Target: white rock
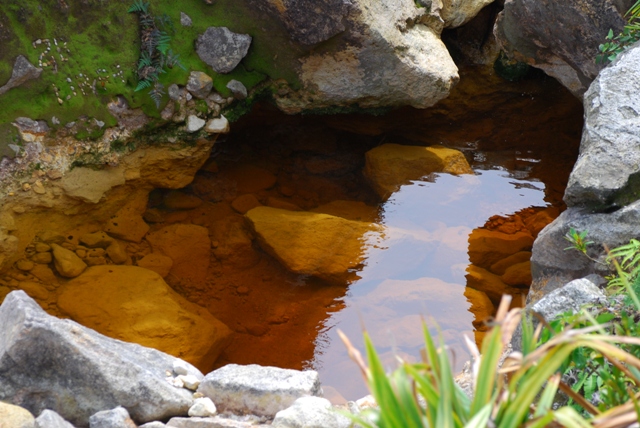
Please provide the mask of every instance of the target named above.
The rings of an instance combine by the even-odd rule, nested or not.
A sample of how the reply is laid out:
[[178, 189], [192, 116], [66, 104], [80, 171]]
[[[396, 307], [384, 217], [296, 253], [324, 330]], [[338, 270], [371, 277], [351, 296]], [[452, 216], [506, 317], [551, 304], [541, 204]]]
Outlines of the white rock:
[[201, 379], [193, 375], [179, 375], [177, 378], [181, 380], [183, 383], [185, 388], [195, 391], [197, 389], [200, 384]]
[[292, 406], [277, 413], [271, 427], [278, 428], [347, 428], [351, 426], [351, 421], [347, 418], [332, 410], [331, 403], [326, 399], [319, 397], [312, 397], [310, 396], [297, 399]]
[[73, 425], [64, 419], [56, 412], [48, 409], [42, 411], [35, 421], [36, 422], [35, 427], [38, 428], [74, 428]]
[[158, 421], [153, 421], [139, 426], [139, 428], [164, 428], [167, 426], [163, 423]]
[[210, 417], [216, 415], [217, 411], [215, 404], [207, 397], [202, 398], [197, 398], [194, 403], [188, 411], [188, 415], [191, 417]]
[[215, 118], [208, 121], [204, 130], [209, 133], [230, 133], [230, 128], [228, 120], [222, 114], [219, 118]]
[[201, 119], [194, 115], [189, 115], [187, 119], [187, 127], [186, 131], [191, 133], [196, 132], [204, 127], [206, 122], [202, 119]]
[[198, 391], [215, 402], [219, 410], [223, 412], [236, 412], [249, 413], [259, 416], [273, 417], [277, 412], [288, 407], [298, 398], [311, 395], [322, 395], [318, 373], [314, 371], [300, 371], [254, 365], [245, 366], [230, 364], [208, 374], [201, 383]]
[[136, 424], [131, 419], [127, 410], [123, 407], [118, 406], [114, 409], [97, 412], [89, 418], [89, 428], [136, 428]]

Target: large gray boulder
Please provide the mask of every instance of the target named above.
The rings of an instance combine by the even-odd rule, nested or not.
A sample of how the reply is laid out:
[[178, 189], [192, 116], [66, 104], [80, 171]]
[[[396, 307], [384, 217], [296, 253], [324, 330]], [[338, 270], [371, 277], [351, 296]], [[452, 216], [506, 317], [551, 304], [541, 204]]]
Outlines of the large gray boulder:
[[254, 365], [244, 365], [229, 364], [206, 375], [197, 391], [210, 398], [221, 412], [234, 412], [243, 414], [250, 413], [258, 416], [273, 417], [278, 412], [292, 405], [296, 399], [305, 396], [321, 396], [321, 389], [318, 373], [314, 371], [301, 371]]
[[[346, 29], [332, 38], [332, 47], [314, 50], [299, 59], [298, 76], [302, 85], [302, 89], [280, 88], [275, 95], [278, 107], [288, 113], [296, 113], [306, 109], [326, 108], [339, 106], [367, 108], [371, 107], [411, 105], [417, 108], [428, 108], [447, 96], [459, 79], [457, 69], [446, 48], [440, 39], [440, 33], [444, 24], [440, 16], [431, 16], [429, 8], [420, 7], [412, 0], [355, 0], [350, 2], [348, 12], [342, 21]], [[332, 5], [331, 1], [317, 0], [302, 3]], [[317, 37], [323, 38], [338, 30], [338, 26]], [[338, 15], [344, 14], [339, 8], [336, 15], [332, 11], [329, 17], [338, 19]], [[306, 28], [311, 28], [316, 24], [310, 23]]]
[[21, 85], [30, 80], [39, 78], [43, 70], [32, 65], [27, 58], [20, 54], [16, 59], [12, 73], [12, 74], [9, 80], [6, 84], [0, 87], [0, 95], [1, 95], [10, 90]]
[[225, 27], [209, 27], [203, 34], [198, 37], [196, 44], [196, 51], [201, 60], [213, 68], [213, 70], [219, 73], [228, 73], [234, 70], [240, 62], [246, 55], [251, 44], [252, 37], [248, 35], [234, 33]]
[[640, 91], [640, 45], [636, 45], [621, 55], [608, 67], [601, 71], [584, 96], [585, 119], [579, 157], [570, 176], [564, 199], [568, 206], [588, 206], [601, 209], [613, 206], [622, 206], [640, 198], [640, 99], [638, 95]]
[[[0, 323], [2, 330], [0, 337], [0, 400], [21, 406], [36, 414], [46, 409], [54, 410], [76, 426], [87, 426], [90, 416], [100, 411], [112, 409], [120, 405], [126, 408], [136, 422], [141, 423], [185, 415], [193, 402], [192, 393], [186, 389], [173, 387], [166, 379], [166, 371], [171, 369], [177, 359], [155, 350], [105, 337], [70, 320], [58, 319], [47, 314], [24, 291], [14, 291], [7, 296], [0, 308]], [[193, 366], [191, 371], [198, 372]]]
[[527, 308], [528, 309], [539, 314], [548, 322], [550, 322], [560, 315], [568, 311], [572, 311], [576, 313], [584, 306], [588, 304], [606, 303], [606, 296], [598, 286], [587, 277], [574, 280], [551, 292], [534, 304]]
[[564, 250], [572, 245], [564, 237], [572, 228], [579, 232], [587, 231], [587, 240], [595, 242], [588, 247], [588, 254], [595, 259], [605, 259], [604, 245], [611, 248], [628, 243], [630, 239], [638, 237], [640, 220], [640, 201], [637, 201], [613, 213], [593, 213], [583, 208], [569, 208], [541, 232], [534, 243], [531, 261], [531, 266], [533, 281], [529, 295], [527, 300], [534, 302], [554, 289], [573, 279], [580, 278], [593, 273], [604, 274], [608, 273], [608, 268], [602, 264], [596, 263], [575, 249]]
[[547, 74], [555, 78], [575, 95], [581, 97], [598, 73], [602, 66], [595, 63], [598, 47], [603, 42], [610, 28], [616, 33], [621, 31], [625, 22], [623, 16], [635, 0], [578, 0], [568, 1], [546, 0], [507, 0], [496, 24], [496, 35], [505, 50], [517, 59], [541, 69]]

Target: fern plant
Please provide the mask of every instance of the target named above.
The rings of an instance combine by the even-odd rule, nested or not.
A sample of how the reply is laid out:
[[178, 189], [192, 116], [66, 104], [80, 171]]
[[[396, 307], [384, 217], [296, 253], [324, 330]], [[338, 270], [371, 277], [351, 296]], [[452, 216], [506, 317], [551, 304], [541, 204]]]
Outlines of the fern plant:
[[138, 14], [139, 18], [141, 45], [141, 51], [137, 66], [137, 73], [138, 81], [135, 92], [151, 88], [149, 95], [159, 110], [164, 93], [164, 87], [159, 80], [160, 74], [165, 73], [165, 68], [172, 68], [177, 65], [185, 69], [180, 62], [178, 55], [173, 54], [170, 48], [171, 37], [166, 30], [174, 30], [170, 17], [165, 14], [156, 19], [149, 11], [149, 3], [142, 0], [136, 0], [127, 12]]

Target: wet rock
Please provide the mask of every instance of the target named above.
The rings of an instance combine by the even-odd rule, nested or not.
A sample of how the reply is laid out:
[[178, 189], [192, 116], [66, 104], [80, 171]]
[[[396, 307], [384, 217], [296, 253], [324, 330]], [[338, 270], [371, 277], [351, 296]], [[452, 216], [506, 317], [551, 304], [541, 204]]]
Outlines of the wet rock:
[[494, 0], [473, 0], [469, 1], [461, 0], [443, 0], [440, 15], [444, 22], [445, 27], [454, 28], [461, 26], [468, 22], [476, 16], [481, 9], [489, 4], [493, 3]]
[[234, 210], [240, 214], [244, 214], [250, 210], [254, 208], [262, 205], [258, 200], [253, 194], [247, 194], [240, 196], [232, 201], [231, 205]]
[[504, 49], [517, 59], [541, 69], [547, 74], [555, 78], [575, 95], [580, 98], [603, 66], [595, 63], [595, 58], [599, 51], [598, 47], [604, 40], [610, 28], [616, 35], [622, 31], [625, 22], [623, 15], [633, 3], [631, 0], [583, 0], [559, 3], [550, 1], [541, 2], [536, 0], [507, 0], [496, 24], [496, 34]]
[[78, 276], [86, 269], [87, 265], [73, 252], [56, 244], [51, 244], [53, 253], [54, 265], [57, 271], [62, 277], [73, 278]]
[[204, 127], [206, 122], [198, 117], [194, 115], [189, 115], [186, 122], [186, 131], [190, 133], [193, 133], [198, 131]]
[[115, 240], [104, 232], [99, 231], [99, 232], [88, 233], [83, 235], [79, 238], [79, 242], [87, 247], [92, 248], [108, 248], [113, 242]]
[[318, 373], [314, 371], [301, 371], [254, 365], [243, 365], [229, 364], [206, 375], [197, 391], [214, 401], [220, 412], [228, 412], [247, 413], [259, 416], [273, 417], [278, 412], [290, 406], [297, 399], [304, 396], [317, 396], [322, 395]]
[[151, 233], [146, 238], [155, 253], [160, 253], [170, 258], [174, 262], [169, 274], [184, 281], [196, 284], [203, 283], [206, 278], [210, 260], [211, 242], [208, 235], [208, 230], [202, 226], [179, 224], [174, 224]]
[[31, 270], [35, 267], [34, 262], [31, 261], [26, 259], [21, 259], [17, 261], [15, 265], [17, 269], [21, 270], [26, 272]]
[[171, 289], [157, 273], [136, 266], [118, 266], [111, 265], [92, 267], [79, 277], [65, 284], [61, 289], [57, 305], [75, 320], [108, 336], [150, 347], [166, 352], [202, 367], [211, 366], [227, 342], [230, 333], [227, 327], [204, 309], [189, 302]]
[[524, 262], [515, 264], [506, 269], [504, 273], [501, 278], [505, 284], [512, 286], [529, 286], [532, 280], [531, 273], [531, 268], [530, 261], [526, 261]]
[[134, 200], [121, 209], [109, 219], [105, 228], [105, 232], [111, 236], [116, 238], [131, 242], [140, 243], [149, 230], [149, 225], [147, 225], [142, 217], [145, 207], [142, 200]]
[[19, 288], [26, 292], [30, 297], [35, 299], [41, 302], [46, 302], [50, 295], [49, 291], [45, 287], [44, 285], [37, 282], [31, 281], [24, 281], [19, 283]]
[[211, 91], [213, 87], [213, 81], [211, 77], [204, 72], [196, 71], [191, 71], [186, 88], [193, 96], [200, 99], [204, 99], [208, 96]]
[[228, 120], [222, 115], [218, 118], [210, 119], [207, 123], [205, 127], [205, 131], [209, 133], [217, 134], [222, 133], [230, 133], [230, 126]]
[[267, 198], [266, 205], [270, 207], [287, 210], [292, 211], [301, 211], [301, 208], [297, 205], [291, 202], [278, 198], [271, 196]]
[[351, 426], [351, 420], [335, 411], [328, 400], [320, 397], [309, 396], [299, 398], [294, 402], [292, 406], [277, 413], [272, 423], [273, 428], [296, 428], [300, 427], [311, 428], [347, 428]]
[[[54, 273], [52, 269], [45, 265], [41, 264], [37, 264], [34, 268], [30, 273], [45, 284], [51, 286], [59, 281], [58, 280]], [[45, 254], [52, 254], [50, 253], [42, 253]]]
[[242, 82], [233, 79], [228, 82], [226, 86], [231, 92], [235, 98], [239, 100], [243, 100], [247, 98], [248, 94], [247, 89]]
[[35, 428], [74, 428], [72, 424], [65, 420], [57, 413], [51, 410], [47, 409], [42, 411], [35, 421], [36, 423]]
[[504, 283], [500, 277], [491, 273], [488, 271], [477, 266], [469, 265], [467, 269], [467, 274], [465, 277], [467, 280], [467, 286], [485, 292], [494, 304], [498, 304], [504, 294], [508, 294], [514, 296], [527, 293], [522, 290], [512, 287]]
[[27, 410], [21, 407], [6, 403], [0, 402], [0, 420], [5, 427], [10, 428], [36, 428], [35, 420], [32, 414]]
[[231, 32], [227, 27], [209, 27], [203, 34], [199, 36], [196, 42], [196, 51], [201, 60], [213, 68], [218, 73], [228, 73], [234, 70], [247, 53], [252, 40], [251, 36]]
[[506, 269], [516, 264], [525, 262], [530, 260], [531, 256], [531, 252], [527, 251], [521, 251], [505, 258], [491, 265], [490, 271], [498, 275], [502, 275], [505, 273]]
[[66, 241], [66, 237], [57, 231], [46, 230], [36, 235], [43, 242], [47, 244], [53, 244], [51, 243], [61, 244]]
[[11, 76], [7, 83], [0, 87], [0, 95], [2, 95], [11, 89], [19, 86], [30, 80], [39, 78], [43, 69], [33, 66], [25, 56], [19, 55], [15, 61]]
[[111, 410], [106, 410], [98, 412], [89, 418], [89, 424], [90, 428], [136, 428], [136, 425], [130, 417], [128, 411], [124, 408], [119, 406]]
[[164, 278], [168, 275], [173, 265], [172, 259], [166, 256], [156, 253], [152, 253], [143, 257], [137, 264], [140, 267], [153, 271], [157, 273]]
[[95, 170], [90, 168], [76, 167], [67, 173], [58, 183], [68, 196], [79, 199], [83, 201], [96, 204], [104, 197], [106, 193], [114, 187], [125, 184], [124, 169], [120, 167], [107, 167], [101, 170]]
[[191, 27], [192, 25], [192, 20], [186, 13], [182, 12], [180, 12], [180, 22], [182, 26], [187, 27]]
[[258, 193], [259, 191], [268, 189], [274, 186], [277, 179], [274, 174], [267, 170], [250, 164], [240, 164], [225, 170], [224, 169], [225, 177], [236, 185], [237, 192], [240, 194], [251, 193]]
[[15, 291], [8, 295], [0, 308], [0, 323], [3, 327], [3, 335], [0, 347], [0, 399], [26, 408], [37, 415], [45, 409], [53, 410], [75, 425], [87, 427], [90, 416], [101, 410], [114, 408], [123, 402], [134, 419], [142, 423], [186, 414], [193, 401], [189, 390], [175, 388], [165, 381], [165, 370], [170, 369], [175, 358], [155, 350], [107, 338], [70, 320], [62, 320], [48, 315], [22, 291]]
[[107, 248], [106, 253], [114, 264], [122, 264], [126, 263], [129, 257], [124, 247], [119, 243], [119, 242], [115, 241]]
[[171, 191], [164, 196], [163, 203], [166, 208], [178, 210], [187, 210], [196, 208], [202, 205], [203, 201], [196, 196], [188, 194], [183, 192], [177, 191]]
[[189, 410], [188, 413], [190, 417], [208, 417], [216, 415], [217, 411], [215, 404], [207, 396], [202, 398], [197, 398], [192, 406]]
[[211, 238], [215, 241], [219, 243], [213, 251], [217, 259], [225, 262], [225, 264], [239, 268], [249, 268], [259, 263], [260, 257], [253, 247], [253, 242], [249, 232], [246, 227], [245, 223], [241, 218], [233, 217], [228, 217], [222, 220], [217, 221], [211, 230]]
[[640, 183], [637, 177], [640, 158], [640, 102], [635, 95], [638, 89], [637, 81], [640, 77], [640, 72], [636, 66], [640, 58], [640, 47], [634, 47], [623, 54], [610, 66], [603, 70], [584, 95], [585, 121], [580, 148], [580, 153], [569, 179], [564, 198], [568, 206], [585, 206], [601, 209], [610, 206], [623, 206], [639, 199]]
[[382, 227], [370, 223], [356, 222], [329, 215], [309, 212], [296, 212], [267, 207], [258, 207], [249, 211], [246, 215], [255, 231], [261, 247], [290, 270], [296, 273], [315, 276], [332, 282], [345, 283], [355, 278], [355, 271], [364, 261], [368, 235], [373, 237], [382, 233]]
[[463, 154], [459, 151], [438, 146], [426, 147], [396, 145], [398, 144], [384, 144], [367, 152], [364, 173], [374, 189], [382, 199], [386, 199], [402, 185], [407, 184], [412, 180], [418, 180], [431, 173], [442, 172], [454, 174], [474, 174]]
[[530, 250], [533, 244], [533, 238], [528, 232], [521, 232], [513, 234], [506, 234], [501, 232], [484, 229], [474, 229], [469, 237], [469, 256], [471, 263], [484, 268], [489, 268], [494, 264], [503, 259], [518, 252]]
[[344, 218], [350, 220], [357, 221], [361, 221], [373, 223], [378, 221], [378, 207], [370, 206], [362, 202], [357, 201], [337, 200], [317, 207], [310, 210], [312, 212], [322, 213]]
[[35, 249], [37, 253], [41, 253], [51, 251], [51, 247], [47, 244], [41, 242], [37, 242], [35, 245]]

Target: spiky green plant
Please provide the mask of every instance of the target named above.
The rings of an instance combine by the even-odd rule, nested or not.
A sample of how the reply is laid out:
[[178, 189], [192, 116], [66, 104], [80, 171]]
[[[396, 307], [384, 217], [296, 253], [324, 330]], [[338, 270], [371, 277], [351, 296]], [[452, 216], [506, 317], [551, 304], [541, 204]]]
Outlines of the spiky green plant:
[[[491, 329], [482, 344], [482, 354], [469, 342], [475, 361], [473, 365], [474, 383], [473, 399], [469, 399], [455, 382], [447, 353], [441, 338], [439, 347], [425, 326], [424, 331], [425, 346], [424, 361], [414, 364], [401, 361], [400, 367], [390, 375], [386, 374], [368, 335], [365, 332], [365, 346], [369, 365], [365, 364], [358, 350], [354, 348], [346, 337], [340, 333], [352, 359], [357, 363], [379, 407], [367, 410], [358, 415], [350, 415], [353, 421], [367, 428], [420, 428], [425, 427], [478, 428], [491, 427], [504, 428], [527, 427], [540, 428], [550, 426], [614, 428], [626, 426], [639, 419], [637, 388], [630, 394], [630, 402], [602, 411], [596, 408], [562, 381], [561, 376], [562, 369], [576, 349], [585, 348], [597, 353], [606, 361], [624, 369], [630, 380], [629, 387], [640, 385], [640, 360], [615, 344], [640, 345], [640, 338], [624, 336], [615, 336], [604, 333], [602, 325], [563, 330], [538, 347], [538, 340], [543, 327], [541, 323], [535, 330], [528, 321], [523, 324], [523, 349], [508, 356], [500, 367], [500, 361], [510, 337], [521, 319], [521, 309], [508, 310], [510, 299], [503, 299]], [[566, 393], [591, 416], [584, 416], [570, 406], [553, 407], [558, 389]]]
[[596, 63], [604, 63], [612, 61], [621, 53], [634, 43], [640, 40], [640, 0], [637, 0], [631, 8], [626, 13], [627, 23], [624, 27], [622, 33], [615, 35], [611, 28], [606, 37], [606, 42], [599, 45], [600, 54], [596, 56]]

